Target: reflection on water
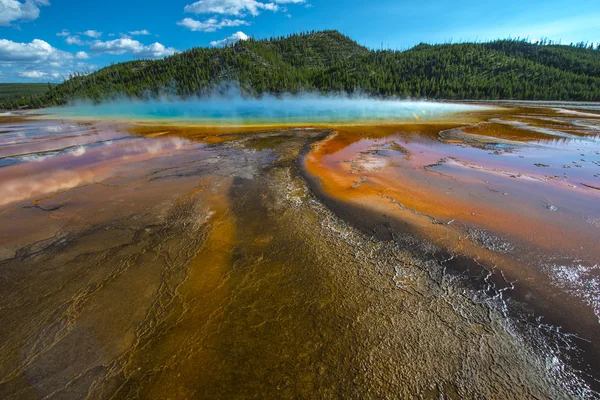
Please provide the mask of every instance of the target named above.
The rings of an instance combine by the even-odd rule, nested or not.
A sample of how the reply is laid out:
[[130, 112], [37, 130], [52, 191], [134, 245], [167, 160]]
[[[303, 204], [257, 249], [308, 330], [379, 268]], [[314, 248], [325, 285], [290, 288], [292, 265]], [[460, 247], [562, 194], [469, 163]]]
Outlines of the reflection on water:
[[[542, 312], [549, 321], [589, 341], [587, 348], [597, 354], [600, 350], [595, 340], [600, 332], [600, 297], [597, 284], [600, 280], [600, 255], [598, 221], [600, 217], [600, 138], [597, 129], [600, 123], [600, 115], [567, 119], [564, 112], [537, 109], [509, 115], [501, 114], [472, 126], [446, 129], [421, 128], [417, 133], [409, 132], [403, 126], [374, 128], [348, 127], [338, 129], [336, 135], [316, 145], [306, 160], [307, 172], [318, 177], [325, 194], [344, 203], [355, 204], [378, 215], [406, 224], [440, 246], [451, 251], [452, 257], [463, 256], [476, 260], [481, 268], [498, 277], [490, 283], [500, 298], [512, 297]], [[600, 366], [595, 358], [591, 366], [581, 367], [596, 377]]]
[[328, 129], [268, 129], [134, 126], [110, 122], [80, 123], [31, 120], [0, 123], [0, 287], [1, 397], [186, 398], [365, 398], [394, 396], [432, 398], [545, 398], [594, 397], [599, 375], [597, 338], [599, 331], [600, 189], [600, 118], [550, 109], [472, 110], [470, 116], [380, 126], [348, 124]]
[[[101, 182], [117, 174], [121, 165], [159, 156], [167, 155], [172, 151], [191, 144], [188, 140], [176, 137], [164, 137], [153, 139], [132, 136], [125, 132], [119, 132], [107, 127], [89, 129], [87, 125], [71, 126], [40, 124], [32, 124], [34, 127], [14, 125], [6, 129], [7, 135], [0, 135], [0, 191], [4, 194], [0, 200], [0, 206], [27, 199], [87, 184]], [[193, 144], [192, 148], [197, 148], [199, 144]]]

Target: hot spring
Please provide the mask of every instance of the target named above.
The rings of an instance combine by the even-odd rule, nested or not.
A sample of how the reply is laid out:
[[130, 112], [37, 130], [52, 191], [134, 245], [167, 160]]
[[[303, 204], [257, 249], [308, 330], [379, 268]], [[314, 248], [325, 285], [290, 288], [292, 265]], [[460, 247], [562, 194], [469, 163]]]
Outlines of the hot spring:
[[178, 122], [183, 124], [206, 123], [234, 125], [257, 124], [275, 124], [279, 125], [305, 123], [340, 123], [418, 120], [432, 120], [451, 113], [474, 111], [485, 109], [486, 107], [453, 103], [441, 103], [421, 101], [391, 100], [381, 100], [366, 98], [306, 96], [285, 96], [281, 98], [267, 97], [260, 99], [245, 99], [238, 96], [229, 98], [213, 97], [208, 99], [133, 101], [128, 100], [108, 102], [97, 105], [90, 103], [79, 103], [60, 108], [44, 109], [42, 113], [61, 118], [75, 118], [79, 119], [94, 118], [121, 120], [138, 120]]
[[86, 103], [0, 117], [0, 344], [0, 398], [26, 397], [163, 398], [333, 398], [414, 398], [598, 398], [600, 367], [600, 115], [594, 110], [562, 105], [519, 104], [481, 105], [302, 95], [243, 99], [236, 95], [193, 100], [117, 101], [94, 105]]

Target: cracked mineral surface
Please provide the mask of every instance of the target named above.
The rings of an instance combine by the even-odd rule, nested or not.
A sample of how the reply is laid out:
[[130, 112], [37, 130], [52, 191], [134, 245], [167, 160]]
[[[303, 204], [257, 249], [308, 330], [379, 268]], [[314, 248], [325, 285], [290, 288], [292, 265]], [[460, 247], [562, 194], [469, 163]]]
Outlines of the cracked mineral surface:
[[[208, 399], [287, 398], [596, 398], [600, 373], [599, 326], [598, 207], [599, 118], [550, 109], [513, 108], [474, 115], [471, 120], [376, 126], [362, 125], [284, 129], [184, 127], [18, 119], [0, 121], [0, 397], [8, 399], [67, 398], [195, 398]], [[590, 161], [564, 175], [563, 166], [583, 157]]]

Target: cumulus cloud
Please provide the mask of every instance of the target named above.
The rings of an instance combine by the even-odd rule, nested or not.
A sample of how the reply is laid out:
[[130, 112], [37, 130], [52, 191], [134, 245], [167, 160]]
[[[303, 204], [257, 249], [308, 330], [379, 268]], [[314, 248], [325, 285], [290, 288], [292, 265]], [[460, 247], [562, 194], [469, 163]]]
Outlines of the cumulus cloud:
[[18, 73], [19, 76], [32, 79], [40, 79], [48, 75], [46, 72], [36, 70], [32, 70], [30, 71], [23, 71]]
[[101, 32], [94, 30], [87, 30], [83, 32], [79, 32], [80, 34], [93, 38], [98, 38], [102, 36], [102, 32]]
[[[239, 17], [244, 17], [248, 15], [257, 16], [264, 10], [275, 12], [281, 11], [287, 13], [287, 4], [305, 4], [306, 0], [265, 0], [261, 1], [255, 0], [199, 0], [184, 7], [184, 12], [196, 14], [213, 14], [224, 16], [229, 15]], [[230, 19], [224, 18], [219, 21], [216, 16], [203, 21], [201, 21], [190, 18], [185, 18], [177, 22], [178, 25], [185, 27], [193, 31], [210, 32], [214, 32], [222, 28], [249, 25], [249, 23], [241, 19]], [[223, 41], [216, 41], [213, 43], [219, 43]], [[292, 17], [288, 12], [287, 16]]]
[[23, 2], [15, 0], [0, 0], [0, 26], [10, 26], [12, 22], [21, 21], [25, 22], [34, 20], [38, 18], [40, 13], [40, 6], [49, 6], [50, 4], [48, 0], [26, 0]]
[[20, 71], [15, 74], [19, 77], [35, 80], [43, 80], [45, 81], [50, 80], [50, 81], [58, 79], [69, 74], [69, 71], [64, 72], [64, 74], [54, 70], [47, 71], [35, 70], [27, 70], [23, 71]]
[[184, 7], [184, 11], [189, 13], [200, 14], [219, 14], [226, 15], [243, 16], [249, 13], [254, 16], [259, 15], [261, 9], [262, 10], [278, 11], [279, 7], [275, 3], [278, 1], [265, 3], [254, 0], [200, 0]]
[[66, 60], [71, 60], [74, 56], [70, 53], [56, 49], [46, 42], [39, 39], [35, 39], [30, 43], [19, 43], [4, 39], [0, 39], [0, 62], [8, 62], [31, 63], [54, 62], [61, 63]]
[[77, 45], [81, 46], [85, 44], [84, 43], [77, 34], [74, 36], [68, 36], [65, 40], [66, 43], [70, 45]]
[[39, 39], [35, 39], [29, 43], [19, 43], [4, 39], [0, 39], [0, 65], [11, 79], [23, 78], [32, 79], [41, 79], [56, 80], [63, 76], [68, 76], [71, 71], [78, 71], [96, 69], [96, 66], [89, 65], [81, 61], [88, 58], [87, 52], [79, 52], [75, 54], [57, 49], [53, 47], [45, 41]]
[[246, 21], [235, 19], [234, 20], [226, 19], [219, 21], [215, 18], [211, 18], [205, 21], [198, 21], [191, 18], [186, 18], [176, 23], [179, 25], [187, 28], [192, 31], [213, 32], [219, 29], [226, 27], [233, 27], [245, 25], [250, 25]]
[[122, 38], [104, 42], [98, 40], [93, 42], [90, 46], [90, 51], [98, 53], [106, 53], [115, 55], [130, 54], [143, 58], [160, 58], [172, 55], [178, 51], [173, 48], [165, 46], [157, 42], [147, 46], [144, 45], [138, 41], [128, 38]]
[[150, 35], [151, 33], [147, 30], [143, 29], [145, 30], [130, 31], [129, 34], [133, 36], [144, 35]]
[[249, 38], [247, 35], [240, 31], [238, 31], [232, 35], [222, 40], [219, 40], [210, 42], [211, 46], [219, 47], [235, 43], [241, 40], [248, 40]]
[[69, 30], [63, 29], [62, 31], [56, 34], [56, 36], [61, 37], [67, 37], [71, 35]]

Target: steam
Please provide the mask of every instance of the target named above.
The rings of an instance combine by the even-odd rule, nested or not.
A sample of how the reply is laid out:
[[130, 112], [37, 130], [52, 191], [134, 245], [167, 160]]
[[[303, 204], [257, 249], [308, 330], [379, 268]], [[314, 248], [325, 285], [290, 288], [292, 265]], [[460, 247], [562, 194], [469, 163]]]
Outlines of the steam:
[[125, 119], [123, 120], [162, 120], [232, 124], [275, 123], [281, 124], [308, 123], [336, 123], [345, 122], [410, 120], [429, 119], [455, 112], [481, 110], [481, 106], [451, 103], [394, 99], [380, 99], [366, 96], [303, 94], [285, 94], [280, 96], [266, 95], [260, 98], [244, 97], [237, 89], [216, 90], [213, 95], [185, 99], [167, 96], [150, 100], [139, 100], [123, 99], [110, 101], [96, 105], [89, 102], [76, 102], [67, 107], [43, 111], [59, 117]]

